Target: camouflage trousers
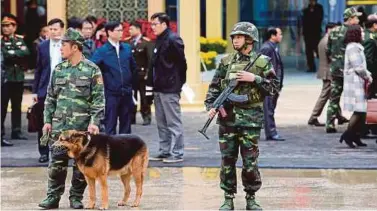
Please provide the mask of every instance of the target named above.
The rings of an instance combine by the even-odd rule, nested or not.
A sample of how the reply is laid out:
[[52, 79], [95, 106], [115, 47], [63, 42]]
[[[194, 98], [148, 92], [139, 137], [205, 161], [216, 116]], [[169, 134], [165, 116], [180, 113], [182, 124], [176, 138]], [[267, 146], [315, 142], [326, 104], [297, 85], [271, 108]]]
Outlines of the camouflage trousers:
[[[48, 168], [48, 188], [47, 195], [52, 195], [56, 196], [60, 198], [63, 194], [65, 190], [65, 183], [67, 175], [68, 163], [70, 159], [67, 155], [57, 155], [52, 153], [54, 149], [50, 145], [50, 155], [51, 159]], [[83, 194], [87, 185], [84, 175], [80, 171], [77, 166], [75, 162], [73, 164], [73, 172], [71, 182], [70, 194], [69, 199], [74, 198], [79, 200], [83, 200]], [[55, 140], [55, 135], [54, 138]]]
[[258, 163], [257, 159], [259, 155], [258, 140], [259, 142], [261, 128], [247, 128], [235, 127], [219, 126], [219, 142], [222, 159], [220, 177], [220, 187], [227, 193], [233, 194], [237, 192], [237, 185], [236, 164], [240, 150], [243, 162], [242, 175], [242, 183], [244, 187], [244, 191], [247, 193], [253, 194], [261, 188], [262, 183], [260, 173], [258, 169]]
[[331, 83], [331, 89], [330, 98], [327, 110], [327, 115], [326, 128], [335, 128], [335, 127], [334, 123], [336, 118], [339, 116], [340, 110], [340, 100], [343, 90], [343, 78], [339, 77], [334, 77]]

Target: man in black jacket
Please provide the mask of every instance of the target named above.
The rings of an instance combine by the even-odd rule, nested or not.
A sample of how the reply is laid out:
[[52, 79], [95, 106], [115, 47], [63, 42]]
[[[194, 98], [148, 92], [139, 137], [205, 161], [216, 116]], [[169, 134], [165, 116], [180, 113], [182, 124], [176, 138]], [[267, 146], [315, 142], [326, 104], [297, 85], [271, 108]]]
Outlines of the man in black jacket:
[[157, 37], [156, 44], [153, 53], [151, 67], [148, 75], [147, 84], [154, 88], [154, 100], [156, 115], [156, 120], [160, 141], [159, 154], [149, 160], [156, 160], [170, 163], [183, 161], [184, 148], [183, 129], [181, 118], [180, 97], [181, 88], [186, 81], [186, 75], [187, 65], [185, 57], [183, 40], [169, 29], [169, 16], [164, 13], [157, 13], [151, 16], [151, 26], [153, 31]]

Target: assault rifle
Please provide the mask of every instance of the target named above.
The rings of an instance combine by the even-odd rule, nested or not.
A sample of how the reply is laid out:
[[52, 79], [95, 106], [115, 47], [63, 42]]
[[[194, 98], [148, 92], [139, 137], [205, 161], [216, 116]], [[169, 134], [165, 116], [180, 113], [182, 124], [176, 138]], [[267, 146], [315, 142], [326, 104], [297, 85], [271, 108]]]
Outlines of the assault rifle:
[[[223, 91], [217, 98], [212, 105], [212, 108], [215, 108], [217, 114], [219, 110], [224, 103], [232, 93], [235, 88], [237, 87], [238, 83], [236, 79], [231, 79], [228, 85]], [[216, 116], [215, 114], [212, 118], [208, 118], [208, 119], [202, 129], [198, 130], [198, 132], [202, 134], [204, 136], [209, 140], [209, 138], [206, 133], [206, 131], [214, 118]], [[257, 57], [252, 61], [247, 64], [243, 69], [243, 71], [248, 71], [254, 64], [261, 55], [262, 54], [258, 53]]]

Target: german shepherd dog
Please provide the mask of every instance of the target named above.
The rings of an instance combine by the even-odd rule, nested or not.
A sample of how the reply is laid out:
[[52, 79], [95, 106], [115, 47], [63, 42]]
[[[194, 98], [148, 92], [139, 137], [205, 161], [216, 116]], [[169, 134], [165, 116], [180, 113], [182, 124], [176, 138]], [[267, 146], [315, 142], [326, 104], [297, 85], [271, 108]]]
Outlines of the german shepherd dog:
[[111, 136], [102, 134], [92, 135], [87, 132], [82, 132], [74, 130], [69, 130], [62, 133], [59, 138], [53, 145], [55, 147], [62, 147], [66, 148], [68, 156], [74, 159], [79, 169], [83, 174], [89, 187], [89, 204], [85, 207], [92, 210], [95, 206], [96, 199], [95, 184], [97, 179], [100, 182], [102, 194], [102, 205], [99, 209], [108, 209], [108, 187], [107, 178], [109, 174], [118, 174], [124, 186], [124, 194], [123, 199], [118, 202], [118, 206], [125, 206], [130, 195], [131, 189], [130, 185], [131, 175], [133, 176], [136, 186], [136, 198], [131, 206], [135, 207], [139, 206], [142, 193], [143, 182], [148, 163], [148, 149], [145, 143], [140, 137], [133, 135], [119, 135]]

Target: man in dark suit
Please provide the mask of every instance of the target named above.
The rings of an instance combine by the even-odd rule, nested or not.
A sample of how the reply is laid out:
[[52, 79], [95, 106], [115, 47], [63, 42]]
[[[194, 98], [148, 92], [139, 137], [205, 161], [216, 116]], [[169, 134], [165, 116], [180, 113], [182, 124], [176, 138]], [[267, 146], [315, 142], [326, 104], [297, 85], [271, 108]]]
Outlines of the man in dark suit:
[[[271, 58], [271, 62], [278, 78], [280, 83], [279, 92], [281, 91], [283, 84], [284, 73], [284, 69], [283, 65], [278, 49], [278, 43], [280, 43], [282, 39], [282, 33], [281, 29], [273, 27], [268, 27], [266, 35], [266, 40], [263, 44], [260, 50], [261, 53]], [[280, 141], [285, 141], [277, 132], [276, 127], [274, 116], [276, 106], [278, 97], [279, 97], [279, 93], [275, 94], [277, 95], [271, 96], [266, 96], [264, 102], [265, 135], [267, 140]]]
[[[146, 82], [148, 69], [151, 57], [151, 43], [149, 38], [143, 36], [141, 30], [141, 25], [137, 22], [132, 22], [130, 26], [129, 31], [131, 36], [124, 40], [132, 46], [132, 53], [135, 59], [136, 64], [137, 68], [137, 81], [133, 89], [134, 93], [134, 97], [136, 100], [139, 92], [140, 98], [140, 112], [142, 116], [143, 120], [143, 125], [151, 125], [151, 96], [152, 92], [148, 92], [146, 89]], [[134, 124], [136, 123], [137, 105], [135, 105], [131, 118], [131, 122]]]
[[317, 0], [309, 0], [309, 6], [303, 10], [303, 34], [305, 42], [305, 48], [308, 70], [308, 72], [315, 72], [316, 68], [314, 60], [314, 53], [315, 51], [318, 57], [318, 51], [317, 47], [319, 42], [321, 38], [321, 34], [322, 30], [321, 29], [323, 18], [323, 8], [321, 4], [317, 3]]
[[43, 122], [43, 116], [44, 104], [47, 92], [47, 88], [50, 82], [50, 76], [56, 65], [62, 61], [60, 50], [61, 46], [61, 37], [64, 30], [64, 22], [60, 19], [51, 19], [48, 23], [50, 34], [50, 39], [43, 42], [39, 45], [37, 52], [38, 52], [37, 59], [37, 65], [35, 73], [33, 92], [37, 95], [34, 99], [36, 103], [39, 119], [38, 143], [38, 147], [40, 155], [39, 162], [43, 163], [48, 161], [49, 151], [48, 146], [40, 146], [40, 139], [43, 134], [42, 132]]

